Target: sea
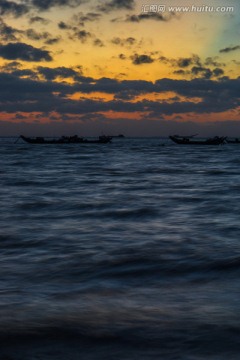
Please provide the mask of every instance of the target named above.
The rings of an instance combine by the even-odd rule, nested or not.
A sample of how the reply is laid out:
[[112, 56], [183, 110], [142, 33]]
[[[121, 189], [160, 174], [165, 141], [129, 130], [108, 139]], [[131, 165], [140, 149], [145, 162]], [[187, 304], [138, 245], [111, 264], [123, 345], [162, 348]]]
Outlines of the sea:
[[80, 144], [40, 145], [28, 144], [16, 138], [1, 138], [0, 149], [0, 360], [203, 360], [240, 360], [240, 144], [228, 144], [213, 146], [180, 146], [165, 138], [125, 138], [113, 138], [111, 144]]

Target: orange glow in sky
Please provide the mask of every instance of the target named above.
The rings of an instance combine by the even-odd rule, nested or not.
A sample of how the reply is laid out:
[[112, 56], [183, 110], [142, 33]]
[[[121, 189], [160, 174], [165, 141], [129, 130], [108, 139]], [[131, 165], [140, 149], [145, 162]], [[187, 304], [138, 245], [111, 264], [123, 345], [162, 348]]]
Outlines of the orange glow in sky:
[[[165, 11], [143, 11], [143, 4], [135, 0], [118, 1], [114, 0], [91, 0], [87, 2], [67, 0], [63, 3], [58, 1], [50, 0], [46, 2], [21, 2], [14, 0], [15, 6], [9, 6], [7, 12], [0, 3], [2, 14], [0, 21], [0, 82], [1, 100], [0, 121], [17, 123], [23, 130], [27, 129], [29, 124], [48, 124], [49, 130], [54, 128], [56, 122], [62, 121], [67, 125], [71, 121], [84, 123], [90, 134], [97, 130], [96, 123], [108, 129], [109, 121], [116, 119], [128, 121], [145, 118], [149, 120], [148, 133], [151, 133], [151, 120], [166, 119], [172, 121], [217, 122], [229, 121], [239, 121], [239, 56], [240, 50], [238, 29], [240, 4], [235, 0], [231, 0], [231, 4], [226, 4], [223, 0], [211, 1], [207, 5], [215, 11], [204, 11], [202, 2], [185, 0], [180, 3], [176, 0], [169, 0], [165, 5]], [[190, 12], [183, 12], [179, 7], [192, 7]], [[151, 1], [146, 0], [145, 5], [152, 5]], [[217, 12], [217, 6], [225, 11]], [[231, 9], [227, 11], [227, 5], [231, 5]], [[170, 12], [170, 6], [176, 8]]]

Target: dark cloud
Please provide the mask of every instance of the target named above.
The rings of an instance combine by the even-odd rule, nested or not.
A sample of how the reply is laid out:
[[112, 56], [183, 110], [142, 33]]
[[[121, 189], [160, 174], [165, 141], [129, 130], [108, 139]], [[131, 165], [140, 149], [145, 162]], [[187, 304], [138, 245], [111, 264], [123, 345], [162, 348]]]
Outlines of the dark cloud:
[[201, 60], [199, 56], [195, 54], [193, 54], [192, 57], [192, 64], [195, 64], [197, 66], [202, 66], [202, 64]]
[[[226, 110], [238, 106], [237, 102], [238, 96], [238, 88], [240, 84], [240, 78], [236, 79], [224, 79], [216, 81], [217, 80], [209, 80], [197, 78], [191, 80], [179, 80], [165, 79], [157, 80], [155, 83], [159, 91], [173, 91], [181, 96], [185, 96], [189, 98], [194, 97], [198, 97], [202, 99], [202, 101], [199, 106], [207, 103], [206, 112], [208, 112], [211, 106], [212, 111], [218, 112], [218, 107]], [[203, 106], [202, 107], [202, 111], [204, 111]]]
[[114, 99], [117, 100], [122, 100], [127, 101], [132, 100], [139, 94], [138, 91], [134, 90], [123, 90], [125, 91], [121, 91], [114, 96]]
[[[113, 111], [118, 112], [146, 112], [154, 114], [173, 115], [180, 116], [185, 113], [194, 113], [198, 114], [227, 111], [237, 109], [239, 105], [239, 96], [240, 78], [236, 79], [231, 79], [223, 78], [219, 80], [201, 79], [186, 80], [162, 79], [158, 80], [154, 83], [149, 81], [129, 80], [120, 80], [105, 78], [98, 79], [86, 78], [76, 70], [62, 67], [54, 69], [39, 67], [35, 70], [47, 80], [34, 80], [30, 69], [29, 74], [29, 78], [24, 77], [24, 70], [27, 75], [27, 69], [17, 69], [12, 73], [0, 72], [0, 111], [5, 111], [10, 113], [19, 112], [47, 112], [56, 111], [60, 114], [83, 114]], [[140, 94], [157, 93], [161, 93], [171, 92], [175, 94], [171, 101], [163, 100], [152, 100], [130, 101]], [[87, 94], [94, 92], [110, 93], [114, 95], [114, 100], [106, 101], [102, 101], [101, 97], [92, 99], [87, 99]], [[64, 79], [71, 76], [75, 81], [71, 83], [55, 81], [59, 77]], [[81, 99], [73, 100], [70, 95], [79, 92], [84, 94]], [[193, 101], [192, 98], [199, 98], [198, 102]], [[185, 97], [185, 101], [180, 100], [181, 97]]]
[[101, 41], [103, 40], [101, 40], [97, 38], [97, 39], [94, 40], [93, 43], [94, 46], [103, 47], [104, 45], [105, 44]]
[[38, 22], [39, 23], [41, 23], [45, 25], [49, 23], [49, 20], [48, 20], [44, 18], [39, 16], [34, 16], [36, 17], [31, 17], [29, 21], [30, 23], [30, 24]]
[[13, 1], [1, 0], [0, 3], [0, 15], [11, 15], [15, 17], [19, 17], [27, 13], [28, 13], [29, 9], [27, 5], [14, 2]]
[[20, 62], [16, 61], [11, 61], [13, 62], [9, 62], [2, 66], [1, 67], [1, 71], [6, 72], [12, 72], [16, 70], [17, 69], [21, 68], [22, 64]]
[[77, 84], [90, 84], [95, 82], [95, 80], [94, 79], [90, 77], [86, 77], [82, 75], [82, 68], [83, 67], [79, 66], [74, 69], [74, 68], [61, 67], [53, 68], [39, 66], [36, 70], [37, 70], [37, 73], [41, 75], [45, 80], [49, 81], [53, 81], [57, 79], [64, 79], [71, 78], [75, 83], [77, 87]]
[[220, 68], [215, 68], [214, 70], [213, 68], [212, 74], [213, 72], [213, 76], [218, 77], [225, 75], [224, 74], [224, 70]]
[[[219, 77], [224, 75], [224, 70], [219, 66], [225, 66], [225, 64], [222, 64], [216, 61], [216, 59], [209, 57], [204, 61], [203, 61], [195, 54], [190, 57], [186, 58], [177, 58], [179, 59], [168, 58], [164, 56], [160, 56], [159, 59], [161, 63], [169, 65], [177, 69], [173, 71], [173, 74], [180, 75], [199, 77], [205, 79], [210, 79], [213, 77]], [[206, 67], [207, 63], [210, 67]], [[209, 68], [214, 67], [215, 68]]]
[[112, 1], [107, 1], [102, 3], [102, 1], [101, 0], [101, 5], [100, 5], [96, 8], [100, 11], [105, 12], [110, 12], [110, 11], [122, 9], [133, 10], [135, 5], [135, 0], [110, 0]]
[[130, 37], [123, 39], [118, 37], [114, 37], [111, 41], [111, 43], [114, 43], [112, 44], [122, 46], [126, 46], [128, 47], [133, 45], [136, 44], [136, 39], [132, 37]]
[[60, 41], [60, 38], [53, 38], [50, 33], [46, 32], [38, 32], [35, 30], [31, 28], [26, 30], [25, 31], [16, 29], [10, 26], [9, 26], [0, 19], [0, 39], [4, 42], [15, 42], [19, 41], [22, 36], [25, 35], [28, 39], [36, 41], [42, 40], [46, 44], [51, 45]]
[[236, 45], [238, 46], [229, 47], [219, 50], [220, 53], [226, 53], [238, 50], [240, 49], [240, 45]]
[[176, 59], [172, 58], [168, 58], [164, 56], [160, 56], [159, 59], [161, 63], [168, 64], [174, 67], [185, 68], [189, 67], [191, 65], [195, 65], [201, 67], [202, 65], [200, 59], [197, 55], [192, 55], [192, 57], [184, 58], [180, 58]]
[[121, 55], [120, 53], [118, 57], [120, 58], [118, 59], [125, 60], [126, 58], [126, 56], [125, 55], [121, 53]]
[[72, 19], [71, 23], [67, 23], [63, 21], [61, 21], [58, 23], [58, 27], [63, 30], [74, 30], [75, 32], [80, 29], [79, 28], [79, 27], [83, 27], [85, 24], [85, 22], [91, 22], [98, 21], [102, 15], [102, 14], [90, 12], [85, 14], [81, 12], [77, 14], [75, 14], [72, 18]]
[[[165, 21], [168, 21], [172, 19], [176, 15], [173, 13], [169, 13], [168, 15], [164, 15], [161, 13], [146, 13], [148, 14], [131, 15], [127, 15], [126, 19], [124, 20], [127, 22], [131, 22], [138, 23], [145, 20]], [[112, 21], [116, 21], [116, 18], [115, 20]]]
[[171, 59], [168, 58], [164, 56], [160, 56], [159, 59], [160, 62], [164, 64], [166, 64], [171, 63]]
[[65, 79], [66, 78], [73, 78], [74, 80], [78, 80], [80, 75], [82, 74], [80, 70], [79, 71], [75, 71], [75, 70], [71, 68], [61, 67], [54, 68], [44, 67], [38, 67], [37, 69], [38, 73], [42, 75], [46, 80], [50, 80], [51, 81], [56, 79], [57, 78]]
[[43, 42], [47, 45], [52, 45], [57, 43], [62, 39], [59, 37], [52, 38], [50, 37]]
[[22, 78], [34, 80], [38, 80], [39, 78], [35, 71], [28, 69], [17, 69], [13, 71], [12, 70], [11, 74], [16, 76], [20, 78]]
[[17, 41], [18, 39], [18, 35], [22, 33], [23, 32], [19, 30], [7, 25], [4, 21], [0, 19], [0, 39], [5, 42], [13, 41]]
[[85, 22], [92, 22], [97, 21], [101, 18], [102, 14], [99, 13], [89, 12], [85, 14], [81, 12], [73, 17], [74, 20], [78, 25], [83, 26], [85, 25]]
[[208, 68], [199, 66], [200, 67], [195, 66], [193, 68], [192, 66], [191, 73], [194, 75], [199, 76], [205, 79], [209, 79], [213, 77], [219, 77], [224, 75], [224, 70], [220, 68], [216, 68], [212, 70]]
[[[25, 14], [30, 12], [34, 8], [41, 11], [49, 10], [50, 8], [57, 7], [71, 7], [73, 8], [78, 6], [87, 2], [87, 0], [21, 0], [21, 4], [19, 1], [14, 1], [2, 0], [0, 2], [0, 16], [9, 15], [16, 17], [19, 17]], [[49, 21], [39, 16], [35, 16], [30, 18], [30, 23], [37, 22], [41, 22], [46, 25]]]
[[44, 40], [48, 38], [51, 35], [47, 32], [44, 32], [40, 33], [36, 31], [33, 29], [27, 29], [25, 33], [28, 38], [32, 40], [36, 40], [36, 41], [44, 39]]
[[173, 74], [180, 75], [185, 75], [186, 73], [184, 70], [180, 69], [178, 70], [173, 71]]
[[93, 46], [102, 47], [104, 46], [104, 44], [102, 40], [98, 38], [93, 34], [88, 31], [85, 30], [76, 26], [70, 25], [72, 24], [67, 24], [64, 22], [60, 22], [59, 21], [58, 26], [61, 30], [69, 30], [68, 35], [69, 39], [74, 40], [79, 40], [82, 42], [80, 43], [85, 43], [89, 40], [92, 39], [92, 42]]
[[69, 25], [62, 21], [58, 23], [58, 25], [59, 29], [63, 30], [67, 30], [72, 28], [73, 27]]
[[214, 58], [210, 57], [207, 57], [205, 60], [204, 64], [208, 66], [213, 66], [217, 67], [221, 66], [225, 66], [225, 64], [223, 63], [218, 62], [217, 59], [219, 58], [215, 57]]
[[10, 43], [6, 45], [4, 45], [0, 44], [0, 57], [1, 57], [8, 60], [21, 60], [30, 62], [30, 61], [34, 62], [45, 61], [52, 61], [52, 57], [50, 55], [48, 51], [33, 47], [33, 46], [23, 43], [18, 42], [20, 43]]
[[[10, 1], [6, 0], [1, 0], [0, 3], [0, 15], [11, 15], [15, 17], [19, 17], [27, 13], [32, 9], [36, 9], [42, 11], [48, 10], [54, 7], [76, 7], [86, 2], [86, 0], [26, 0], [19, 4], [19, 2]], [[36, 16], [30, 19], [36, 19], [32, 21], [43, 21], [41, 17], [40, 16]]]
[[155, 61], [151, 58], [151, 56], [143, 54], [139, 55], [140, 54], [135, 54], [130, 58], [132, 58], [132, 62], [134, 65], [149, 64]]
[[179, 66], [181, 68], [185, 68], [191, 65], [193, 60], [191, 59], [193, 58], [181, 58], [177, 60], [177, 66]]
[[59, 7], [57, 6], [66, 7], [76, 7], [86, 2], [85, 0], [31, 0], [31, 1], [29, 0], [32, 4], [35, 7], [40, 10], [47, 10], [53, 7]]
[[0, 71], [4, 73], [9, 73], [19, 78], [23, 77], [33, 79], [38, 79], [38, 76], [35, 71], [28, 69], [22, 69], [22, 65], [21, 63], [16, 61], [11, 61], [13, 62], [9, 62], [4, 65], [0, 67]]
[[192, 66], [191, 72], [193, 75], [198, 76], [200, 75], [202, 78], [209, 79], [212, 77], [212, 71], [208, 68], [207, 68], [200, 66], [194, 66], [193, 68]]
[[78, 30], [76, 29], [74, 33], [73, 37], [78, 39], [83, 43], [85, 43], [88, 39], [92, 37], [92, 34], [91, 33], [84, 30]]
[[51, 45], [60, 41], [60, 38], [52, 38], [50, 33], [46, 32], [42, 32], [40, 33], [36, 31], [33, 29], [27, 29], [25, 32], [25, 34], [29, 39], [37, 41], [42, 40], [46, 43], [45, 44]]
[[19, 120], [24, 120], [25, 118], [22, 114], [18, 113], [16, 113], [15, 118]]

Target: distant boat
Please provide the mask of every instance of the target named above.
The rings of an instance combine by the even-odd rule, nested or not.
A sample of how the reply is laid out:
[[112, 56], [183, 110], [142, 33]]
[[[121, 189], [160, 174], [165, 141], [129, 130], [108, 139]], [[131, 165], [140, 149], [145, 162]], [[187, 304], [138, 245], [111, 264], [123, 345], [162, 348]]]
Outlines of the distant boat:
[[118, 134], [120, 135], [111, 135], [112, 138], [122, 138], [126, 137], [122, 134]]
[[204, 139], [206, 140], [198, 139], [193, 139], [197, 134], [196, 135], [186, 136], [181, 136], [177, 135], [169, 136], [169, 138], [173, 141], [178, 144], [187, 145], [219, 145], [224, 143], [226, 138], [227, 137], [220, 137], [216, 136], [212, 138]]
[[235, 144], [240, 144], [240, 139], [238, 138], [233, 138], [235, 139], [231, 138], [226, 138], [226, 143]]
[[98, 139], [88, 139], [80, 137], [76, 135], [72, 136], [63, 136], [59, 138], [55, 139], [53, 138], [35, 137], [26, 137], [22, 135], [19, 137], [24, 140], [26, 142], [32, 144], [103, 144], [111, 142], [112, 137], [103, 135], [101, 137], [100, 135]]

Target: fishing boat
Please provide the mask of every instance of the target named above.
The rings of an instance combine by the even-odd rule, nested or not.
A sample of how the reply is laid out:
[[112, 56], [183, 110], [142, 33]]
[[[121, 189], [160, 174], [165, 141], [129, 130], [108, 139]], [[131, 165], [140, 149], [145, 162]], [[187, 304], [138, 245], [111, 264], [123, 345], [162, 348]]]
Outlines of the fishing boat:
[[231, 138], [226, 138], [226, 143], [233, 144], [240, 144], [240, 139], [238, 138], [233, 138], [235, 139]]
[[194, 138], [197, 134], [195, 135], [185, 136], [173, 135], [168, 137], [174, 142], [178, 144], [187, 145], [219, 145], [224, 143], [226, 138], [227, 137], [220, 137], [216, 136], [212, 138], [204, 139], [198, 139]]
[[112, 138], [113, 137], [103, 135], [98, 137], [98, 139], [88, 139], [80, 137], [76, 135], [72, 136], [63, 136], [59, 138], [54, 138], [34, 137], [26, 137], [20, 134], [20, 138], [26, 142], [32, 144], [103, 144], [111, 142]]

